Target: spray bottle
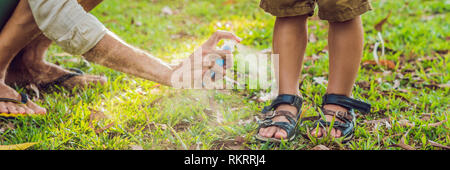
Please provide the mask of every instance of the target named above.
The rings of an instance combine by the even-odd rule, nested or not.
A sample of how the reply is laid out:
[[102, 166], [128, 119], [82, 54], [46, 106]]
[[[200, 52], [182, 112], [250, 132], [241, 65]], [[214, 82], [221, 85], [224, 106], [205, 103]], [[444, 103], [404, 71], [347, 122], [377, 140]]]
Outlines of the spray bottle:
[[[235, 47], [237, 43], [237, 41], [233, 40], [224, 40], [224, 43], [222, 47], [220, 48], [223, 50], [227, 50], [231, 52], [232, 54], [234, 51]], [[222, 67], [225, 65], [225, 60], [221, 58], [215, 60], [216, 64]], [[212, 71], [211, 74], [211, 78], [215, 79], [215, 72]]]

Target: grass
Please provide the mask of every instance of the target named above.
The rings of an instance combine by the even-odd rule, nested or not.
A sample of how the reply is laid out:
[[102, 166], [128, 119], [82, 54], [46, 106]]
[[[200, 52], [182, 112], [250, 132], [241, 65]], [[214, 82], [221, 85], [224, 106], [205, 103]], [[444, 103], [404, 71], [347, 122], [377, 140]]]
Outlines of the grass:
[[[448, 2], [423, 0], [393, 1], [378, 0], [373, 2], [374, 10], [364, 14], [365, 42], [363, 61], [353, 93], [354, 97], [370, 102], [373, 107], [372, 113], [365, 115], [359, 114], [354, 140], [345, 145], [328, 138], [308, 140], [301, 136], [291, 143], [284, 142], [279, 145], [257, 143], [253, 136], [257, 127], [256, 119], [261, 109], [271, 101], [254, 100], [265, 93], [260, 90], [178, 90], [169, 88], [97, 65], [84, 62], [80, 56], [65, 55], [59, 47], [52, 46], [48, 53], [48, 60], [69, 67], [77, 67], [90, 74], [103, 74], [109, 78], [109, 84], [82, 90], [60, 90], [42, 93], [38, 103], [48, 109], [49, 114], [42, 117], [22, 118], [15, 120], [0, 120], [0, 145], [6, 145], [33, 142], [38, 142], [31, 149], [184, 149], [264, 149], [275, 150], [310, 149], [320, 144], [332, 149], [371, 150], [385, 149], [392, 150], [402, 149], [404, 145], [423, 150], [441, 149], [432, 142], [450, 146], [448, 113], [449, 109], [449, 31]], [[258, 50], [270, 48], [274, 18], [259, 8], [257, 0], [217, 1], [198, 0], [144, 1], [132, 0], [125, 2], [117, 0], [108, 0], [91, 12], [111, 30], [128, 42], [167, 61], [186, 57], [215, 31], [219, 29], [232, 31], [244, 39], [243, 44]], [[309, 21], [309, 34], [317, 40], [308, 44], [303, 72], [304, 78], [301, 89], [305, 99], [304, 107], [306, 116], [317, 115], [316, 110], [327, 87], [313, 80], [313, 78], [328, 76], [327, 23], [312, 16]], [[373, 27], [390, 13], [390, 17], [380, 33], [385, 41], [386, 53], [380, 59], [393, 62], [393, 68], [363, 63], [374, 59], [373, 51], [379, 32]], [[173, 15], [165, 15], [161, 11], [166, 5], [172, 9]], [[307, 122], [299, 129], [304, 135], [312, 122]]]

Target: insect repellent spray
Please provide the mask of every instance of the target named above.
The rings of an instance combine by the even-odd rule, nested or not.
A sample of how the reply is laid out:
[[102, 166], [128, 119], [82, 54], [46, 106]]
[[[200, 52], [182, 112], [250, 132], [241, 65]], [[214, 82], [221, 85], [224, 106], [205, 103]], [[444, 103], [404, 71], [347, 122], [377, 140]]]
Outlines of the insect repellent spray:
[[[223, 50], [227, 50], [231, 52], [231, 53], [234, 52], [235, 47], [237, 43], [235, 40], [225, 40], [223, 46], [220, 48]], [[216, 59], [216, 64], [222, 67], [225, 65], [225, 60], [221, 58], [220, 59]], [[211, 72], [211, 76], [214, 80], [215, 77], [216, 72], [215, 74], [215, 72]]]

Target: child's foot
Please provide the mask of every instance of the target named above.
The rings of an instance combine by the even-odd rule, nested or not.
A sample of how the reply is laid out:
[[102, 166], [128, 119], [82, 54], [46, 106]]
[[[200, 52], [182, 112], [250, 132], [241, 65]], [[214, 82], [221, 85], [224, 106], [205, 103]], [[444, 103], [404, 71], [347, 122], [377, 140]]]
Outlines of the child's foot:
[[[324, 109], [328, 110], [335, 111], [347, 112], [348, 110], [345, 108], [341, 106], [332, 104], [326, 104], [328, 105], [324, 105]], [[311, 131], [311, 135], [318, 138], [324, 136], [324, 133], [326, 136], [326, 129], [319, 127], [319, 129], [316, 129], [316, 128]], [[334, 138], [338, 138], [342, 136], [342, 132], [340, 130], [333, 128], [332, 127], [331, 133], [330, 131], [332, 137], [333, 136]], [[331, 122], [333, 118], [333, 116], [329, 115], [325, 115], [325, 121]], [[337, 118], [336, 117], [335, 121], [344, 123], [343, 121]]]
[[[267, 138], [286, 139], [287, 137], [287, 132], [281, 128], [276, 126], [272, 126], [265, 128], [261, 128], [258, 133], [259, 133], [259, 135]], [[287, 111], [291, 113], [295, 116], [297, 116], [298, 111], [296, 107], [288, 104], [281, 104], [274, 110], [277, 111]], [[278, 116], [271, 119], [275, 122], [289, 122], [286, 118], [285, 116]]]

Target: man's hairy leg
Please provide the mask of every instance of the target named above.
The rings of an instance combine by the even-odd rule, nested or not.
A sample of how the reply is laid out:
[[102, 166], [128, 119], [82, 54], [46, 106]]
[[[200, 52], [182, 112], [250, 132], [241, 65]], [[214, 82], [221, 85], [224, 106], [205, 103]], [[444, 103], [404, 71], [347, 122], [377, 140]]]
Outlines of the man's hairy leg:
[[[0, 98], [7, 98], [14, 99], [19, 101], [22, 100], [21, 95], [16, 92], [16, 91], [5, 84], [5, 80], [6, 72], [11, 62], [15, 55], [35, 37], [39, 35], [39, 29], [36, 27], [34, 27], [35, 23], [32, 17], [31, 11], [27, 1], [23, 0], [24, 1], [20, 1], [11, 17], [4, 27], [0, 33]], [[20, 113], [26, 113], [30, 114], [37, 113], [41, 114], [46, 113], [46, 110], [32, 102], [28, 101], [25, 105], [20, 105], [15, 103], [9, 102], [0, 102], [0, 113], [11, 113], [15, 114]]]
[[[52, 43], [52, 41], [46, 37], [42, 33], [18, 53], [12, 62], [8, 70], [6, 78], [6, 83], [11, 85], [16, 84], [18, 85], [33, 84], [39, 85], [49, 83], [54, 81], [60, 77], [71, 72], [59, 66], [45, 61], [46, 52]], [[82, 75], [73, 77], [63, 82], [61, 85], [67, 88], [72, 88], [76, 86], [85, 87], [90, 84], [104, 84], [106, 81], [106, 77], [89, 75]], [[104, 0], [78, 0], [81, 6], [88, 12], [94, 8]]]

